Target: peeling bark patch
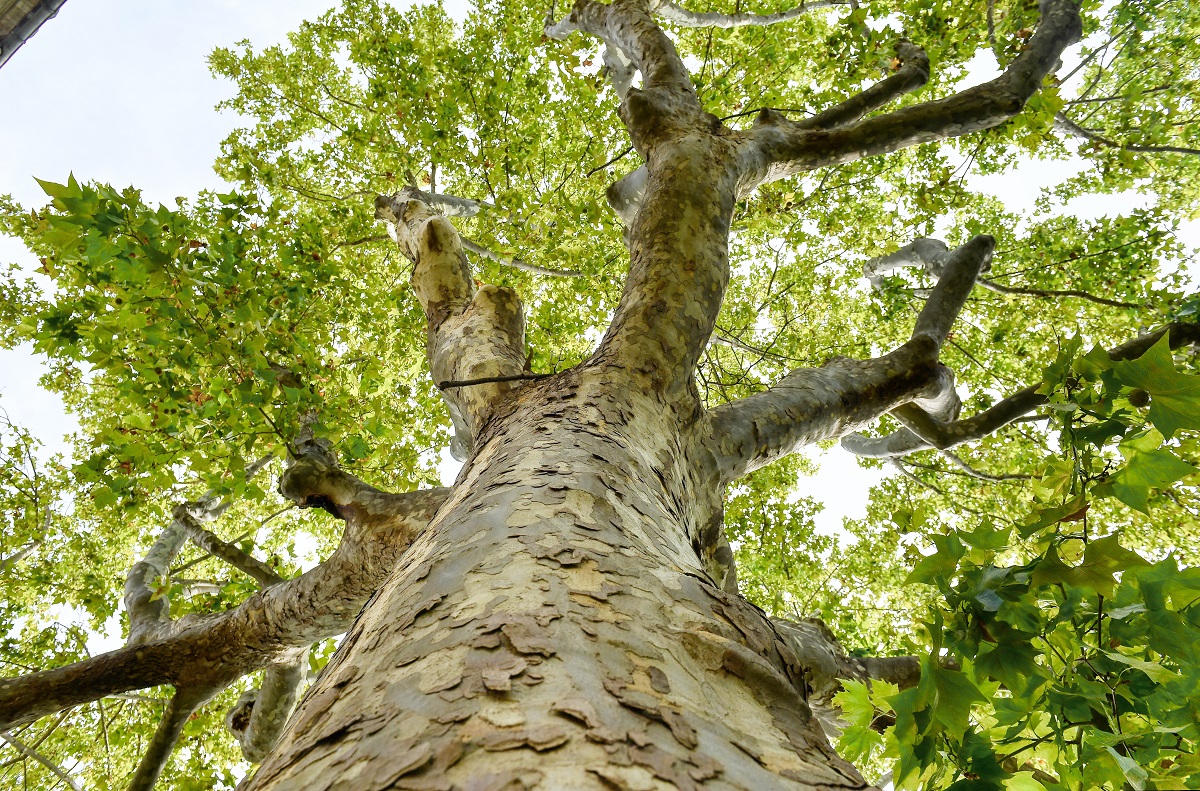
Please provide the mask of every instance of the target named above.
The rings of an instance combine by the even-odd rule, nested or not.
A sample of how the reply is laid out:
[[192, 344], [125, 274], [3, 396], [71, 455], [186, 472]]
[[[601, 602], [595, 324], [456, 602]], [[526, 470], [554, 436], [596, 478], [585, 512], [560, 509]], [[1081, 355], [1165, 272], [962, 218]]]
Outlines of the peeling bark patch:
[[[545, 789], [614, 787], [767, 789], [812, 787], [783, 777], [782, 772], [827, 764], [824, 748], [804, 728], [803, 690], [763, 613], [714, 587], [692, 543], [713, 521], [719, 503], [688, 470], [668, 413], [598, 398], [604, 389], [583, 377], [568, 399], [539, 381], [515, 391], [502, 425], [488, 424], [476, 457], [464, 468], [458, 488], [361, 616], [350, 639], [251, 788], [325, 788], [391, 762], [398, 743], [429, 743], [432, 755], [393, 781], [396, 788], [539, 787]], [[748, 732], [761, 744], [757, 760], [733, 742]]]
[[566, 744], [570, 738], [568, 732], [555, 726], [542, 726], [531, 728], [523, 728], [515, 730], [496, 731], [479, 738], [477, 742], [483, 749], [492, 752], [504, 751], [527, 747], [539, 752], [551, 750]]

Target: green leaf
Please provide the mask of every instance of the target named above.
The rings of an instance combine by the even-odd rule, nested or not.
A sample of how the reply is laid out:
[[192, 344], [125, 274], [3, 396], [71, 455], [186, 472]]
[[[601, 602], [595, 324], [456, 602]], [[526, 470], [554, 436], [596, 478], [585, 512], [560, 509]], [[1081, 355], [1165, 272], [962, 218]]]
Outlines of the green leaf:
[[918, 583], [933, 584], [952, 575], [966, 551], [962, 543], [956, 535], [935, 535], [930, 537], [936, 548], [935, 552], [919, 561], [905, 579], [905, 584]]
[[1154, 681], [1165, 683], [1180, 678], [1179, 674], [1163, 666], [1159, 663], [1143, 660], [1113, 651], [1102, 652], [1111, 659], [1143, 672]]
[[1014, 773], [1013, 775], [1004, 781], [1004, 788], [1008, 791], [1046, 791], [1045, 786], [1037, 780], [1032, 772], [1027, 772], [1023, 771]]
[[1125, 465], [1103, 484], [1096, 486], [1094, 492], [1100, 495], [1110, 494], [1136, 510], [1148, 513], [1149, 494], [1152, 489], [1160, 489], [1200, 470], [1178, 458], [1173, 452], [1163, 449], [1146, 452], [1139, 451], [1131, 454]]
[[1132, 758], [1122, 755], [1111, 746], [1106, 748], [1117, 763], [1129, 784], [1137, 791], [1144, 791], [1149, 776], [1146, 770], [1140, 766]]
[[1122, 383], [1131, 387], [1145, 389], [1151, 396], [1149, 419], [1167, 440], [1179, 429], [1200, 430], [1200, 376], [1178, 373], [1175, 369], [1167, 333], [1165, 334], [1137, 360], [1115, 362], [1113, 368]]
[[995, 527], [990, 519], [985, 518], [972, 532], [968, 533], [961, 531], [956, 532], [964, 543], [981, 550], [999, 550], [1004, 548], [1008, 545], [1011, 528], [1005, 528], [999, 529]]
[[937, 703], [933, 710], [934, 717], [945, 726], [949, 734], [960, 742], [969, 724], [969, 717], [972, 705], [986, 701], [985, 697], [970, 679], [963, 672], [932, 666], [932, 670], [935, 678], [937, 693]]

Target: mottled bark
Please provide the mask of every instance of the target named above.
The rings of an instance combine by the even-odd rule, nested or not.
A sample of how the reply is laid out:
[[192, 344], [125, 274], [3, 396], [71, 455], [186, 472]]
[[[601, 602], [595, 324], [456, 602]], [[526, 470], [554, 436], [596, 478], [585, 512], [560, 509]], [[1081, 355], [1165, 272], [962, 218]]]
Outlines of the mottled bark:
[[702, 534], [720, 519], [720, 490], [710, 486], [706, 460], [689, 457], [679, 429], [688, 418], [652, 394], [613, 390], [604, 366], [594, 365], [528, 384], [508, 397], [504, 419], [487, 427], [451, 498], [375, 598], [308, 696], [249, 788], [612, 788], [806, 788], [863, 786], [857, 773], [831, 751], [805, 701], [805, 669], [792, 646], [759, 610], [714, 586], [696, 551]]
[[298, 655], [272, 665], [266, 668], [261, 686], [245, 692], [226, 716], [226, 725], [238, 740], [245, 758], [254, 763], [260, 762], [275, 744], [295, 706], [308, 669], [308, 651], [301, 651]]
[[425, 203], [404, 193], [376, 199], [377, 216], [387, 221], [401, 250], [415, 263], [411, 282], [428, 320], [427, 355], [434, 381], [493, 379], [489, 384], [442, 390], [456, 431], [451, 450], [456, 459], [465, 460], [473, 447], [475, 437], [502, 396], [519, 385], [519, 380], [501, 381], [522, 373], [526, 359], [523, 307], [514, 290], [487, 284], [477, 290], [457, 232], [444, 216], [433, 214]]
[[[475, 283], [450, 215], [471, 216], [481, 204], [411, 187], [375, 203], [401, 250], [414, 262], [412, 285], [427, 319], [427, 361], [455, 425], [454, 455], [467, 461], [453, 490], [387, 495], [339, 470], [327, 445], [310, 437], [297, 440], [279, 491], [303, 507], [320, 507], [347, 523], [339, 549], [315, 570], [281, 583], [200, 526], [224, 507], [206, 499], [182, 508], [128, 578], [131, 646], [76, 665], [0, 682], [0, 729], [97, 697], [165, 683], [180, 690], [161, 730], [165, 744], [176, 737], [186, 704], [264, 667], [263, 687], [231, 714], [230, 724], [252, 760], [275, 744], [248, 788], [572, 788], [861, 788], [858, 772], [832, 751], [810, 704], [824, 707], [842, 677], [914, 680], [912, 658], [854, 660], [814, 625], [775, 623], [738, 594], [722, 522], [724, 486], [747, 472], [813, 441], [838, 437], [889, 411], [908, 427], [899, 441], [943, 443], [936, 433], [963, 431], [952, 373], [938, 362], [939, 351], [992, 249], [991, 237], [978, 237], [952, 252], [937, 249], [937, 280], [908, 342], [884, 357], [794, 371], [765, 393], [707, 413], [696, 392], [694, 370], [713, 333], [729, 277], [727, 240], [737, 198], [771, 179], [996, 125], [1019, 111], [1080, 30], [1075, 0], [1045, 0], [1038, 31], [1000, 79], [957, 95], [862, 121], [866, 114], [927, 82], [928, 62], [918, 46], [901, 43], [897, 71], [877, 85], [810, 119], [794, 122], [767, 111], [749, 131], [730, 130], [701, 106], [686, 68], [653, 16], [689, 16], [676, 6], [636, 0], [578, 0], [567, 18], [546, 28], [553, 37], [582, 31], [604, 42], [606, 68], [620, 98], [618, 113], [645, 164], [610, 189], [609, 201], [627, 223], [631, 268], [609, 329], [591, 359], [569, 371], [539, 379], [527, 373], [522, 306], [513, 290]], [[171, 621], [156, 587], [188, 535], [268, 586], [232, 611]], [[291, 719], [287, 713], [302, 677], [303, 653], [314, 641], [349, 629], [345, 642]], [[160, 749], [147, 756], [147, 776], [166, 759]]]

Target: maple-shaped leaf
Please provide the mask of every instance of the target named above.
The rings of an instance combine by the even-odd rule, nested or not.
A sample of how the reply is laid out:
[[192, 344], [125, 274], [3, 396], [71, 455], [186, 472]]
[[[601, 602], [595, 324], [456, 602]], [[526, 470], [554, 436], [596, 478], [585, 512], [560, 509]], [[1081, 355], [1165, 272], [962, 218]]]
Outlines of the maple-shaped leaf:
[[1168, 450], [1158, 449], [1148, 452], [1138, 451], [1131, 454], [1126, 464], [1106, 482], [1097, 486], [1093, 491], [1097, 494], [1110, 494], [1129, 506], [1147, 514], [1149, 495], [1152, 489], [1160, 489], [1199, 471]]
[[1144, 390], [1151, 395], [1149, 419], [1165, 438], [1170, 438], [1177, 429], [1200, 430], [1200, 376], [1179, 373], [1175, 369], [1167, 333], [1140, 357], [1134, 360], [1115, 362], [1113, 368], [1119, 380], [1126, 385]]

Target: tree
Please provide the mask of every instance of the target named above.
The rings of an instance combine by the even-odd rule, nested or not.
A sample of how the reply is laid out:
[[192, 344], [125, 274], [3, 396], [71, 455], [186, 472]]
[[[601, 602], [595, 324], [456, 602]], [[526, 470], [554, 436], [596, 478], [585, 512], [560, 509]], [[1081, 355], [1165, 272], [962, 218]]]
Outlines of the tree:
[[[31, 569], [9, 586], [15, 626], [50, 599], [81, 604], [100, 622], [116, 610], [103, 573], [62, 580], [55, 567], [125, 568], [126, 648], [0, 681], [0, 723], [14, 749], [61, 779], [71, 774], [13, 728], [90, 703], [108, 735], [103, 699], [155, 687], [172, 688], [129, 785], [152, 787], [181, 736], [224, 717], [256, 773], [248, 788], [862, 787], [864, 777], [837, 751], [875, 767], [886, 720], [897, 782], [935, 787], [1195, 783], [1197, 580], [1185, 539], [1195, 527], [1195, 489], [1173, 485], [1194, 473], [1200, 385], [1173, 357], [1200, 338], [1184, 276], [1165, 265], [1184, 256], [1172, 218], [1195, 207], [1187, 98], [1195, 9], [1118, 4], [1102, 22], [1126, 48], [1154, 33], [1132, 66], [1094, 51], [1081, 66], [1091, 83], [1072, 101], [1128, 110], [1076, 117], [1054, 78], [1065, 49], [1101, 24], [1070, 0], [987, 9], [853, 6], [843, 18], [810, 13], [694, 13], [668, 3], [584, 1], [548, 21], [519, 4], [486, 5], [459, 34], [436, 7], [405, 13], [357, 0], [295, 34], [288, 50], [216, 52], [212, 65], [240, 85], [232, 105], [257, 122], [231, 136], [219, 166], [239, 190], [153, 210], [133, 191], [75, 181], [43, 184], [53, 203], [32, 213], [7, 203], [5, 225], [40, 255], [50, 294], [11, 276], [5, 286], [6, 342], [33, 339], [83, 421], [76, 466], [33, 475], [28, 440], [6, 465], [12, 503], [4, 566]], [[961, 138], [982, 169], [1001, 170], [1017, 148], [1059, 147], [1054, 129], [1088, 140], [1097, 166], [1060, 190], [1060, 197], [1149, 181], [1156, 206], [1118, 219], [1018, 218], [959, 184], [938, 141]], [[786, 502], [800, 448], [827, 441], [898, 467], [856, 547], [795, 558], [806, 525]], [[923, 615], [926, 635], [900, 640], [901, 618], [856, 618], [832, 577], [856, 566]], [[958, 66], [986, 40], [1006, 67], [996, 79], [953, 93], [953, 75], [931, 83], [931, 62]], [[432, 487], [429, 449], [447, 446], [466, 463], [453, 487]], [[860, 86], [892, 31], [888, 10], [908, 29], [880, 82]], [[323, 562], [297, 574], [295, 535], [307, 527], [320, 538]], [[66, 649], [46, 635], [12, 654], [40, 668]], [[258, 483], [272, 469], [286, 501], [333, 517], [311, 527]], [[893, 557], [900, 530], [928, 537], [936, 553]], [[606, 188], [611, 214], [598, 206], [598, 182], [635, 151], [642, 161]], [[823, 238], [866, 259], [854, 272], [828, 266]], [[954, 246], [927, 237], [946, 210], [961, 223]], [[1024, 286], [1006, 282], [1024, 263], [1050, 270]], [[954, 449], [983, 441], [984, 473]], [[989, 326], [960, 341], [964, 309]], [[1045, 432], [1014, 433], [1034, 421], [1059, 427], [1056, 450]], [[212, 782], [199, 768], [174, 775], [179, 787]], [[802, 610], [789, 563], [810, 575]], [[885, 648], [890, 656], [848, 656], [842, 645]], [[476, 281], [469, 253], [502, 285]], [[240, 695], [239, 678], [261, 671], [259, 686]], [[1011, 309], [1030, 298], [1041, 319]], [[321, 673], [295, 707], [310, 668]], [[328, 665], [328, 639], [347, 632]], [[854, 293], [860, 272], [877, 288]]]

